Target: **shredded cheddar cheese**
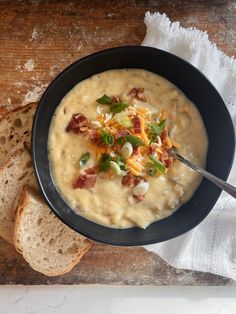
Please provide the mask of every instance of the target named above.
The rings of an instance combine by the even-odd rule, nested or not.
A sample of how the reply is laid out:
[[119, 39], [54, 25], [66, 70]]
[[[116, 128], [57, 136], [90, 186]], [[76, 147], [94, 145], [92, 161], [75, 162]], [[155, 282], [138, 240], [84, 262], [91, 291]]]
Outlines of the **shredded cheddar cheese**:
[[177, 143], [175, 140], [171, 139], [172, 146], [178, 149], [179, 148], [181, 147], [181, 144]]
[[149, 144], [149, 140], [145, 131], [145, 123], [143, 117], [139, 117], [140, 121], [141, 133], [141, 137], [147, 146]]
[[144, 169], [143, 168], [131, 159], [128, 159], [127, 162], [130, 167], [140, 172]]
[[139, 174], [141, 173], [131, 167], [129, 166], [128, 165], [128, 169], [133, 175], [137, 176], [141, 175]]
[[163, 151], [159, 148], [157, 146], [156, 151], [161, 154], [162, 154]]
[[169, 148], [173, 147], [172, 146], [172, 142], [171, 142], [169, 137], [167, 137], [166, 140], [166, 146]]

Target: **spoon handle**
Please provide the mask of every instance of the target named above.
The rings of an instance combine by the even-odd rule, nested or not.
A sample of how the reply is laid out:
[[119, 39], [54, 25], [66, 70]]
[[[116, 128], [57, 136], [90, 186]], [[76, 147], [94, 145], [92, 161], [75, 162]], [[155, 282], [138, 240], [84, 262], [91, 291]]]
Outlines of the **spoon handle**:
[[206, 178], [212, 182], [220, 188], [235, 198], [236, 198], [236, 187], [233, 186], [227, 183], [223, 180], [219, 178], [205, 170], [186, 159], [177, 153], [175, 153], [177, 159], [191, 168], [201, 174]]

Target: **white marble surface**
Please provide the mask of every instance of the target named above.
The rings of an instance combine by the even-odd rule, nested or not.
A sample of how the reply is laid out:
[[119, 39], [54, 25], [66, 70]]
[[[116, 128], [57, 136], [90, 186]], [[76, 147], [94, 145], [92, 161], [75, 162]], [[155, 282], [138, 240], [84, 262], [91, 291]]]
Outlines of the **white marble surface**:
[[43, 314], [74, 314], [127, 314], [152, 314], [156, 313], [165, 314], [183, 314], [187, 313], [196, 314], [236, 314], [236, 287], [135, 287], [81, 286], [52, 286], [48, 287], [44, 286], [32, 286], [26, 287], [20, 286], [14, 287], [2, 286], [0, 289], [0, 314], [28, 314], [32, 313]]

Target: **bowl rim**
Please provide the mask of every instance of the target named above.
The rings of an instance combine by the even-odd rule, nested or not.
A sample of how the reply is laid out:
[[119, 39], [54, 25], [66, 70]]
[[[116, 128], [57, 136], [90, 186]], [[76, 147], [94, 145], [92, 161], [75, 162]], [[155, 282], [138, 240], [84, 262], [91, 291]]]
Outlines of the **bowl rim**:
[[[224, 105], [225, 113], [228, 117], [231, 125], [230, 126], [233, 136], [233, 143], [232, 141], [233, 153], [223, 179], [227, 179], [230, 173], [233, 164], [235, 151], [235, 133], [233, 123], [227, 107], [222, 97], [215, 87], [205, 75], [196, 67], [187, 61], [169, 52], [156, 48], [145, 46], [125, 46], [127, 45], [105, 49], [85, 56], [75, 61], [60, 72], [49, 84], [40, 99], [36, 110], [33, 122], [31, 138], [32, 155], [33, 167], [36, 180], [45, 199], [49, 207], [58, 218], [69, 227], [82, 235], [95, 241], [107, 244], [119, 246], [138, 246], [158, 243], [164, 241], [177, 237], [189, 231], [198, 225], [210, 213], [221, 194], [221, 190], [211, 204], [210, 209], [204, 210], [200, 216], [192, 223], [175, 232], [173, 232], [168, 236], [163, 236], [163, 239], [156, 240], [130, 241], [117, 241], [101, 238], [90, 233], [85, 230], [79, 230], [77, 225], [72, 224], [72, 222], [58, 210], [55, 207], [49, 199], [47, 193], [45, 192], [44, 185], [41, 178], [36, 159], [37, 159], [36, 152], [35, 140], [37, 129], [37, 123], [39, 118], [39, 114], [41, 106], [44, 102], [44, 100], [54, 87], [57, 81], [67, 75], [73, 68], [98, 56], [103, 55], [105, 56], [117, 52], [126, 50], [131, 51], [139, 50], [140, 52], [145, 51], [157, 51], [160, 53], [168, 55], [180, 62], [184, 63], [189, 67], [190, 67], [207, 81], [212, 87], [217, 95]], [[122, 230], [128, 230], [126, 229], [122, 229], [106, 227], [83, 217], [86, 220], [100, 227], [112, 230], [112, 229], [117, 231]], [[164, 221], [174, 214], [159, 221]], [[133, 227], [131, 229], [139, 229], [141, 228]], [[52, 181], [55, 187], [53, 180]]]

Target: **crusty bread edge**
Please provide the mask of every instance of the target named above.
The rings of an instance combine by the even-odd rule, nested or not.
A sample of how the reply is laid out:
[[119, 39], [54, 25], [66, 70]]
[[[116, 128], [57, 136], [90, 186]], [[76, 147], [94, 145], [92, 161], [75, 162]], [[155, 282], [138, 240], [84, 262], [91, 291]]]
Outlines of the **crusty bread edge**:
[[33, 106], [37, 107], [38, 102], [37, 104], [37, 102], [33, 102], [29, 103], [25, 105], [16, 107], [16, 108], [6, 111], [5, 113], [4, 109], [2, 115], [0, 110], [0, 122], [4, 120], [10, 115], [13, 113], [14, 113], [24, 108], [25, 109], [31, 106]]
[[[25, 257], [21, 250], [17, 244], [17, 239], [18, 229], [20, 224], [20, 220], [24, 211], [24, 209], [27, 205], [29, 201], [29, 188], [28, 186], [24, 186], [21, 192], [20, 191], [21, 195], [18, 202], [16, 212], [14, 225], [13, 238], [13, 243], [17, 252], [18, 252], [23, 255], [23, 256], [27, 262], [28, 262]], [[63, 272], [44, 272], [43, 274], [47, 276], [57, 276], [65, 274], [72, 270], [80, 261], [84, 254], [88, 252], [88, 251], [91, 247], [93, 243], [90, 239], [85, 239], [84, 243], [86, 246], [82, 249], [80, 254], [68, 265], [67, 264], [67, 269]], [[30, 265], [32, 268], [39, 272], [40, 271], [36, 269]]]
[[16, 251], [22, 254], [22, 252], [20, 248], [17, 243], [17, 232], [19, 224], [19, 222], [23, 212], [23, 210], [27, 205], [29, 201], [29, 196], [27, 192], [27, 186], [24, 186], [20, 192], [19, 193], [18, 201], [15, 206], [15, 215], [13, 233], [13, 243], [15, 247]]

